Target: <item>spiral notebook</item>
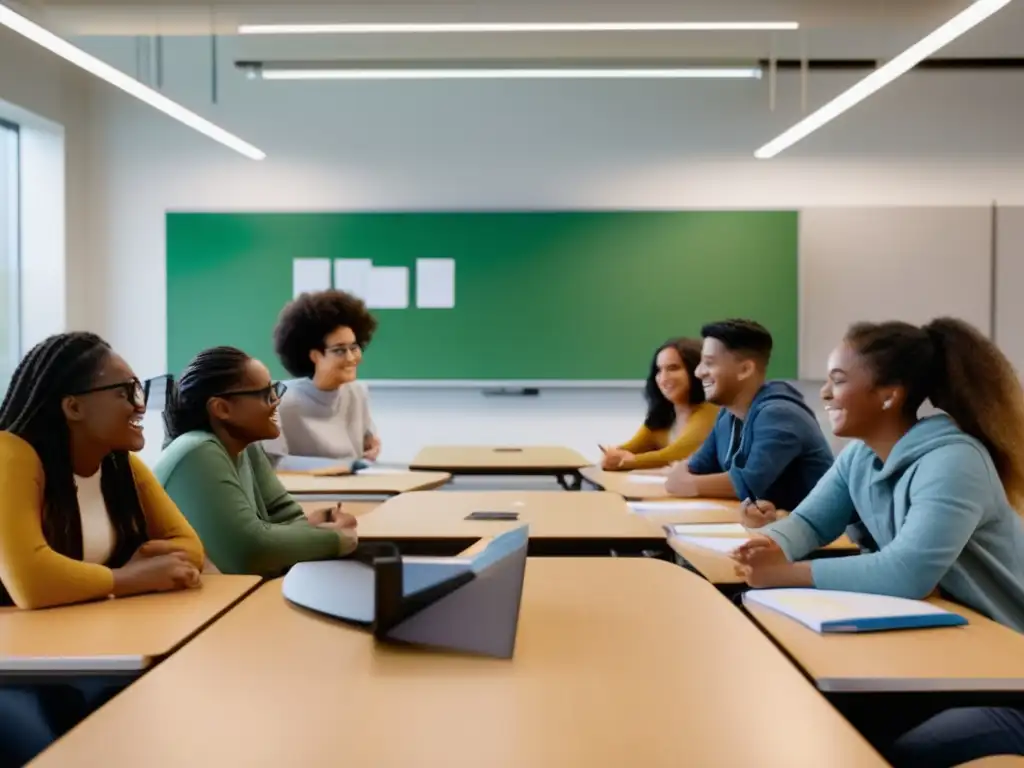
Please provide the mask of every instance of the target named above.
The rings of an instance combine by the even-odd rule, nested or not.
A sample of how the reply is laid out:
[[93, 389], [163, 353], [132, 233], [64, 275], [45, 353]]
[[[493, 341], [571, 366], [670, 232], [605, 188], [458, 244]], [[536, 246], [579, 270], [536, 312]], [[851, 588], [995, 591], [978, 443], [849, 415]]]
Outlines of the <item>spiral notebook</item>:
[[820, 633], [851, 633], [966, 625], [968, 621], [964, 617], [927, 602], [889, 596], [849, 592], [811, 589], [767, 589], [749, 591], [744, 596], [744, 603], [759, 605], [787, 616]]

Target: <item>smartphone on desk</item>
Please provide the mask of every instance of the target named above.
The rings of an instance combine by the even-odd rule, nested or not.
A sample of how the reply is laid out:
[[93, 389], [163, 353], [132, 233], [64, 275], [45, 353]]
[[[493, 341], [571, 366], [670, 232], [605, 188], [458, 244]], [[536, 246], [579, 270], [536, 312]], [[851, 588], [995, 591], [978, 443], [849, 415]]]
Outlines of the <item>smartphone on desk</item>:
[[519, 516], [517, 512], [501, 511], [475, 511], [470, 514], [464, 519], [469, 520], [483, 520], [506, 521], [517, 521]]

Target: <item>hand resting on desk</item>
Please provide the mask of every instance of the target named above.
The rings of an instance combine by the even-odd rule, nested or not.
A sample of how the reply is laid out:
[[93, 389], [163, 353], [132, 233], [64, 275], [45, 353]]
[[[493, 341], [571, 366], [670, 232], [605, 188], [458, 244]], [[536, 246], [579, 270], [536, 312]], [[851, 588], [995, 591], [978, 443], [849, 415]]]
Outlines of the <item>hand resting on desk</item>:
[[186, 553], [176, 548], [171, 542], [160, 540], [150, 540], [141, 545], [129, 562], [120, 568], [113, 569], [114, 581], [113, 593], [117, 596], [127, 596], [155, 592], [176, 591], [200, 586], [200, 572], [190, 560]]
[[777, 543], [773, 540], [764, 536], [755, 535], [752, 539], [741, 544], [730, 556], [736, 563], [735, 571], [749, 586], [757, 588], [793, 587], [814, 587], [809, 564], [804, 562], [791, 563]]

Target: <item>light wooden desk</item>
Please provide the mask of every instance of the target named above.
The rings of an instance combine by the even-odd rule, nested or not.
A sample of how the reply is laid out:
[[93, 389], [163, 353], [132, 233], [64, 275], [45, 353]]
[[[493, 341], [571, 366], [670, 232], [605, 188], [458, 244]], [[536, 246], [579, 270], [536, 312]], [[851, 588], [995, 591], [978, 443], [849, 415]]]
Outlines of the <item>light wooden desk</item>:
[[793, 658], [815, 682], [820, 690], [827, 693], [964, 692], [1005, 691], [1024, 692], [1024, 637], [964, 607], [936, 599], [935, 603], [965, 616], [971, 622], [965, 627], [941, 628], [843, 635], [818, 633], [781, 614], [756, 605], [747, 605], [748, 612]]
[[[382, 505], [386, 501], [382, 499], [368, 500], [359, 499], [357, 500], [346, 500], [342, 502], [344, 511], [357, 517], [361, 517], [369, 512], [374, 510]], [[306, 513], [327, 507], [331, 507], [338, 502], [330, 501], [301, 501], [300, 499], [299, 504]]]
[[580, 470], [592, 463], [575, 451], [564, 447], [544, 446], [429, 446], [420, 451], [410, 464], [411, 469], [427, 471], [441, 471], [457, 475], [491, 475], [554, 476], [564, 488], [578, 490], [581, 483]]
[[26, 611], [14, 608], [0, 608], [0, 676], [29, 676], [94, 674], [109, 675], [139, 672], [177, 649], [258, 585], [260, 578], [252, 576], [206, 575], [200, 589], [115, 599], [42, 610]]
[[[737, 585], [745, 583], [735, 572], [736, 563], [727, 554], [698, 546], [689, 542], [684, 542], [672, 537], [667, 541], [672, 550], [686, 561], [710, 582], [717, 585]], [[847, 554], [857, 554], [858, 548], [845, 534], [818, 552], [832, 557]], [[744, 538], [743, 534], [706, 534], [718, 538]], [[695, 533], [692, 536], [700, 536], [705, 534]], [[749, 535], [755, 535], [757, 531], [751, 531]]]
[[440, 487], [451, 481], [451, 474], [443, 472], [422, 472], [411, 471], [402, 473], [344, 475], [332, 476], [315, 476], [299, 474], [279, 473], [279, 477], [288, 492], [294, 495], [320, 494], [325, 495], [345, 495], [392, 496], [413, 491], [432, 490]]
[[[640, 483], [631, 481], [629, 471], [615, 472], [604, 471], [598, 466], [586, 466], [580, 473], [583, 479], [600, 489], [619, 494], [628, 500], [657, 500], [674, 498], [665, 489], [665, 484]], [[703, 522], [718, 522], [712, 520], [700, 521]]]
[[[32, 767], [178, 768], [191, 764], [276, 768], [280, 766], [449, 766], [453, 768], [592, 768], [598, 766], [756, 766], [763, 768], [822, 765], [823, 755], [836, 768], [882, 768], [885, 764], [754, 625], [705, 582], [666, 563], [642, 559], [529, 559], [514, 659], [500, 660], [376, 644], [368, 632], [287, 605], [276, 581], [267, 584], [192, 643], [95, 713], [41, 756]], [[785, 717], [747, 717], [737, 735], [735, 711], [785, 712]], [[277, 712], [292, 714], [285, 723], [261, 728], [270, 701]]]
[[[558, 491], [510, 491], [466, 492], [424, 492], [405, 494], [390, 499], [376, 509], [360, 517], [358, 529], [360, 540], [384, 540], [402, 543], [420, 542], [419, 548], [414, 550], [401, 546], [404, 552], [435, 553], [457, 553], [477, 539], [491, 537], [506, 530], [530, 524], [530, 554], [608, 554], [609, 550], [638, 551], [655, 548], [666, 549], [664, 532], [639, 516], [623, 514], [622, 499], [614, 494], [597, 492], [568, 494]], [[518, 521], [465, 520], [474, 511], [505, 511], [519, 513]]]

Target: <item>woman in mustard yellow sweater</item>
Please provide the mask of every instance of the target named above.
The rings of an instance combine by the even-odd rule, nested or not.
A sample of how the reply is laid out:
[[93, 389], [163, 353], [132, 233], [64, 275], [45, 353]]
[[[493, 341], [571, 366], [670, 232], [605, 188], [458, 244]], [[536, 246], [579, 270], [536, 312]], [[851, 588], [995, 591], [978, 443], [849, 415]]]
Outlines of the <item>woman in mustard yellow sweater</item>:
[[695, 340], [679, 338], [666, 342], [655, 353], [645, 387], [648, 410], [644, 423], [632, 439], [616, 448], [605, 448], [601, 464], [604, 470], [623, 470], [660, 468], [685, 459], [699, 448], [713, 428], [717, 415], [717, 407], [705, 401], [703, 388], [694, 373], [701, 360], [701, 343]]
[[[99, 337], [82, 332], [53, 336], [32, 349], [16, 369], [0, 411], [0, 604], [32, 609], [106, 598], [197, 587], [204, 554], [198, 538], [148, 469], [131, 453], [144, 447], [141, 421], [145, 406], [142, 387], [129, 366]], [[40, 687], [6, 686], [0, 689], [0, 766], [23, 764], [113, 691], [91, 682]]]

